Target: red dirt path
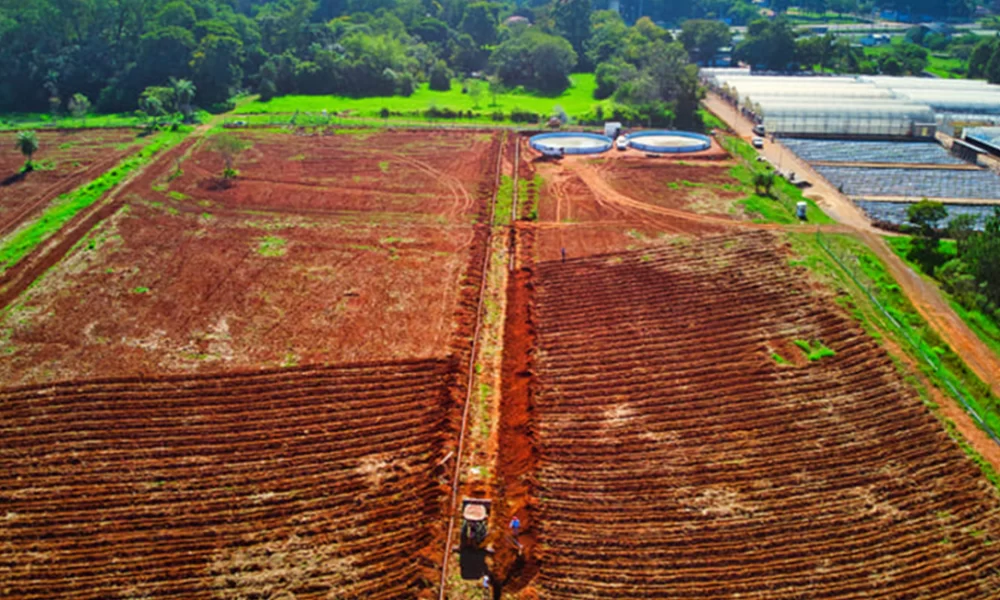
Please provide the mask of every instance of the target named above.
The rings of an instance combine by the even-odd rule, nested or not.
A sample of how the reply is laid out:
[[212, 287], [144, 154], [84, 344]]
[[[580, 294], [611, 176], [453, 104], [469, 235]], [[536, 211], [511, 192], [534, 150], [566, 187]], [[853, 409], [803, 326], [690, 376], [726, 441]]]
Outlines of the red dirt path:
[[[786, 266], [786, 253], [767, 233], [712, 237], [678, 246], [540, 264], [536, 269], [539, 391], [534, 403], [540, 458], [537, 479], [540, 571], [535, 584], [541, 598], [727, 598], [763, 595], [769, 598], [872, 597], [995, 598], [1000, 555], [994, 548], [1000, 528], [998, 495], [905, 384], [885, 354], [852, 320], [801, 282], [802, 275]], [[820, 340], [837, 354], [798, 366], [777, 364], [771, 354], [799, 352], [794, 339]]]
[[450, 406], [448, 364], [436, 361], [409, 361], [378, 364], [299, 369], [195, 378], [109, 380], [0, 391], [0, 498], [6, 516], [0, 522], [0, 577], [4, 596], [26, 599], [71, 598], [409, 598], [435, 585], [433, 562], [423, 558], [437, 551], [442, 495], [438, 485], [445, 445], [445, 416]]

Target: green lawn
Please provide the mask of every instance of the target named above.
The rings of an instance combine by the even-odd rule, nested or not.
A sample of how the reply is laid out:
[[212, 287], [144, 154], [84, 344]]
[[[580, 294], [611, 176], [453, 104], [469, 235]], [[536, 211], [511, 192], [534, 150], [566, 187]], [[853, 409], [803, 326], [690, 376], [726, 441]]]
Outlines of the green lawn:
[[136, 127], [142, 125], [143, 120], [131, 113], [125, 113], [101, 115], [91, 115], [84, 119], [69, 117], [53, 118], [51, 114], [41, 113], [15, 113], [0, 115], [0, 131], [9, 130], [37, 129], [50, 127], [69, 128], [99, 128], [122, 127]]
[[[925, 71], [943, 78], [964, 78], [967, 67], [967, 62], [960, 59], [941, 54], [936, 54], [928, 53], [928, 65]], [[893, 46], [903, 43], [905, 37], [901, 36], [895, 36], [891, 38], [891, 44], [882, 46], [865, 48], [864, 51], [866, 57], [876, 59], [882, 55], [889, 54], [893, 51]]]
[[432, 91], [425, 82], [410, 97], [396, 96], [357, 98], [338, 96], [315, 96], [293, 95], [277, 97], [267, 102], [252, 101], [236, 109], [239, 114], [266, 114], [302, 112], [319, 113], [325, 110], [332, 114], [345, 111], [363, 117], [377, 118], [383, 108], [395, 113], [411, 114], [432, 108], [479, 112], [482, 120], [490, 120], [491, 112], [502, 111], [507, 114], [516, 109], [549, 116], [557, 105], [561, 107], [569, 116], [579, 118], [591, 112], [596, 106], [603, 105], [606, 111], [614, 105], [610, 100], [596, 101], [592, 95], [596, 89], [595, 75], [591, 73], [578, 73], [570, 76], [572, 86], [558, 95], [547, 96], [519, 90], [499, 94], [496, 98], [496, 103], [485, 82], [474, 82], [482, 89], [477, 99], [474, 94], [462, 93], [463, 82], [455, 79], [449, 91]]

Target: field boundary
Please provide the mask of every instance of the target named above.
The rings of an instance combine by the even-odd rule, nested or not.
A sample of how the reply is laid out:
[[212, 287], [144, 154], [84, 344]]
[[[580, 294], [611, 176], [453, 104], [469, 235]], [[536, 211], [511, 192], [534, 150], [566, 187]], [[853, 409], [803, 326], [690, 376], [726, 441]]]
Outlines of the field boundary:
[[485, 251], [479, 288], [475, 323], [467, 371], [466, 392], [459, 432], [449, 501], [447, 505], [447, 515], [448, 525], [445, 538], [445, 545], [441, 563], [441, 574], [439, 582], [439, 600], [446, 600], [446, 585], [449, 561], [452, 548], [461, 475], [462, 461], [467, 424], [474, 391], [475, 365], [482, 323], [485, 300], [485, 290], [487, 282], [491, 252], [491, 243], [493, 235], [492, 226], [495, 216], [496, 201], [500, 183], [503, 152], [503, 146], [506, 142], [506, 132], [502, 137], [495, 167], [494, 185], [487, 218], [489, 226], [485, 247]]
[[922, 359], [942, 381], [954, 397], [958, 399], [964, 408], [974, 419], [983, 431], [996, 443], [1000, 446], [1000, 439], [987, 422], [980, 414], [980, 410], [975, 403], [969, 400], [966, 396], [952, 380], [953, 376], [946, 369], [942, 368], [941, 361], [933, 359], [933, 353], [926, 348], [926, 344], [915, 337], [907, 325], [896, 319], [876, 297], [867, 286], [860, 281], [856, 275], [855, 271], [847, 266], [842, 259], [824, 240], [822, 232], [817, 229], [815, 236], [818, 244], [848, 276], [887, 320], [891, 323]]

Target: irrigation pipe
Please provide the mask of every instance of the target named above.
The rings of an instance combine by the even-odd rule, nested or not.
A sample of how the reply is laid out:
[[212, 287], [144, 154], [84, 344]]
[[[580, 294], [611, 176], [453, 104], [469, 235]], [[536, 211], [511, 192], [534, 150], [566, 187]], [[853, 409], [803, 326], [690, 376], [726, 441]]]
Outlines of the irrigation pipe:
[[468, 365], [467, 388], [460, 429], [453, 476], [451, 495], [448, 511], [448, 526], [444, 549], [439, 587], [439, 600], [445, 600], [445, 586], [454, 533], [455, 515], [457, 508], [464, 441], [470, 407], [472, 403], [474, 370], [482, 322], [485, 292], [492, 246], [492, 234], [495, 217], [496, 202], [500, 184], [503, 150], [508, 134], [504, 132], [497, 158], [495, 182], [490, 208], [488, 222], [489, 226], [486, 241], [486, 250], [483, 263], [475, 325]]

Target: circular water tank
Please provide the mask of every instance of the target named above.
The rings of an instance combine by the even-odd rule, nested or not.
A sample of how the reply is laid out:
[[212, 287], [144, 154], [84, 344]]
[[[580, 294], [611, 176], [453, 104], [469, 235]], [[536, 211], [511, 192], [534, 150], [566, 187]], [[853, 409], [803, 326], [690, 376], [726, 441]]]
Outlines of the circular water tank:
[[628, 141], [630, 146], [642, 151], [662, 153], [686, 153], [703, 151], [711, 148], [711, 139], [701, 134], [681, 131], [661, 130], [651, 130], [633, 133], [627, 136]]
[[529, 142], [532, 148], [543, 152], [547, 150], [552, 151], [561, 149], [566, 154], [589, 154], [606, 152], [613, 144], [613, 140], [605, 136], [596, 134], [580, 132], [555, 132], [535, 135], [530, 138]]

